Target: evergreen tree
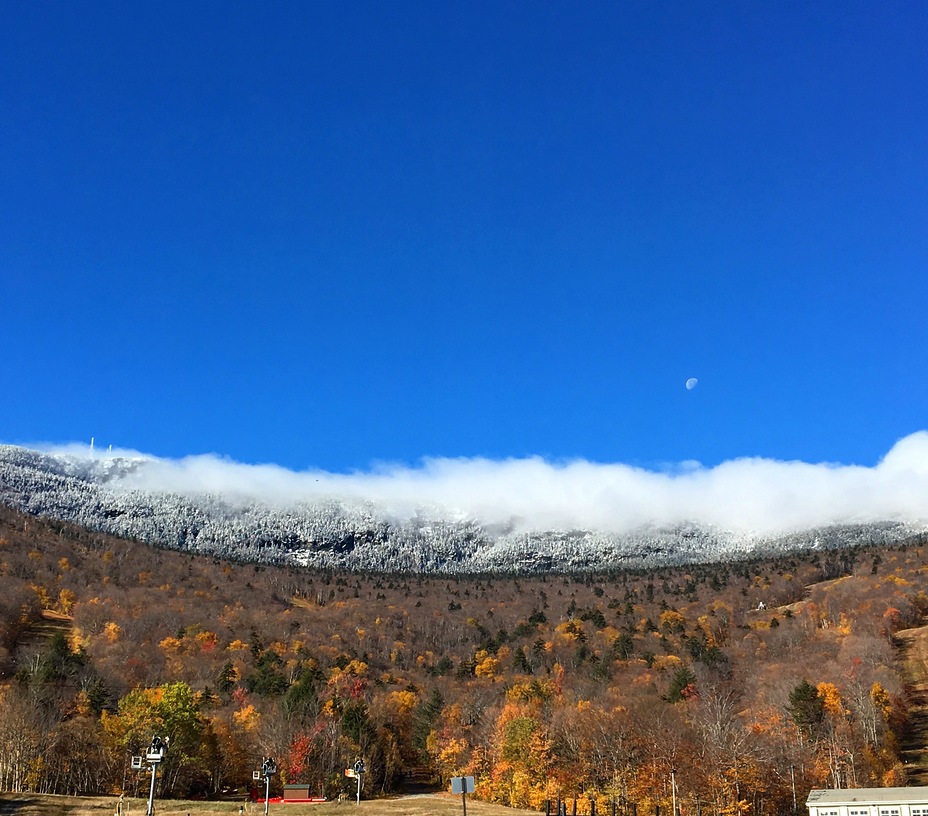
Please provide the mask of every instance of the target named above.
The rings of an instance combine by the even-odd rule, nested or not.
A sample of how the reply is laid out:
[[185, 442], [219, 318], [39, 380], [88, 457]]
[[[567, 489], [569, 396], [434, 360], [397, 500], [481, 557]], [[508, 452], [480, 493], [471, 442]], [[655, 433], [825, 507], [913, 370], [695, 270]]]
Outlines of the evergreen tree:
[[673, 677], [665, 699], [669, 702], [676, 703], [693, 696], [695, 692], [695, 686], [696, 676], [688, 667], [681, 667], [675, 672]]
[[824, 702], [818, 693], [817, 688], [804, 679], [790, 693], [787, 709], [796, 724], [803, 733], [807, 735], [813, 732], [816, 726], [823, 721], [825, 714]]

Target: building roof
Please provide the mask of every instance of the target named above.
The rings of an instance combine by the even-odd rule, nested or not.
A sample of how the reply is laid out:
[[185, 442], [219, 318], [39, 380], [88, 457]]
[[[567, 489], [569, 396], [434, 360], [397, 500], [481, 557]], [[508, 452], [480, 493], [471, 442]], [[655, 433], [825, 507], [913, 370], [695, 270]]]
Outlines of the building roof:
[[917, 787], [862, 788], [850, 789], [815, 789], [810, 791], [807, 801], [807, 806], [818, 805], [845, 805], [871, 803], [876, 804], [903, 803], [928, 803], [928, 787]]

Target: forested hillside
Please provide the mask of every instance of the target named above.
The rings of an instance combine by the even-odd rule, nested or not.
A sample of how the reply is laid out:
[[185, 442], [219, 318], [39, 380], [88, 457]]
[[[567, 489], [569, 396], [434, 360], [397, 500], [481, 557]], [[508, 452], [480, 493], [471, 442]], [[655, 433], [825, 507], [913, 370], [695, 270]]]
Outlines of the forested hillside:
[[156, 732], [172, 736], [161, 795], [211, 794], [245, 786], [262, 755], [277, 757], [281, 771], [274, 784], [300, 780], [331, 796], [344, 784], [343, 769], [363, 755], [368, 795], [400, 789], [410, 776], [474, 774], [481, 798], [536, 807], [546, 798], [580, 796], [579, 812], [616, 798], [652, 813], [654, 805], [671, 806], [671, 770], [683, 810], [729, 813], [788, 813], [814, 786], [903, 784], [919, 770], [901, 763], [899, 741], [907, 725], [907, 698], [894, 653], [894, 633], [920, 623], [928, 605], [922, 586], [928, 565], [926, 542], [918, 538], [893, 547], [796, 554], [773, 560], [601, 575], [430, 577], [323, 573], [229, 562], [159, 549], [0, 508], [0, 789], [57, 792], [134, 791], [143, 782], [128, 764]]
[[409, 516], [399, 516], [372, 502], [333, 497], [277, 503], [240, 495], [139, 489], [136, 477], [157, 466], [153, 459], [50, 454], [0, 444], [0, 502], [33, 515], [72, 522], [91, 529], [183, 551], [251, 562], [307, 566], [316, 569], [447, 574], [581, 572], [607, 569], [655, 567], [754, 556], [768, 556], [810, 548], [824, 549], [895, 543], [925, 530], [925, 524], [890, 520], [819, 527], [773, 536], [719, 529], [687, 522], [664, 526], [650, 524], [622, 532], [586, 529], [524, 529], [514, 523], [492, 524], [432, 505]]

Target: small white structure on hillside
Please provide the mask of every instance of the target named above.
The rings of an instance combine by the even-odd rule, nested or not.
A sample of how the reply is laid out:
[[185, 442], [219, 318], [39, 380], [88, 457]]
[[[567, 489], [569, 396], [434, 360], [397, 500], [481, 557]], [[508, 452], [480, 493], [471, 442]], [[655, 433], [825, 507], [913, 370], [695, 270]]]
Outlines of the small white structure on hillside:
[[826, 789], [815, 789], [810, 792], [806, 802], [810, 816], [928, 816], [928, 787], [894, 787], [890, 788]]

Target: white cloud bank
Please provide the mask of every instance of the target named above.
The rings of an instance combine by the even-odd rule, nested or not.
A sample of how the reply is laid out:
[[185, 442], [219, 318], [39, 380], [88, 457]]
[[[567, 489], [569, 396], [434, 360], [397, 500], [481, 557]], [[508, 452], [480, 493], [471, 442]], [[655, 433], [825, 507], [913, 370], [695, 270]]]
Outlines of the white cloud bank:
[[[173, 460], [145, 456], [146, 464], [119, 483], [127, 487], [186, 494], [207, 492], [239, 499], [253, 498], [274, 503], [310, 502], [327, 497], [371, 501], [398, 516], [409, 516], [421, 508], [430, 516], [441, 508], [450, 515], [472, 517], [485, 523], [515, 523], [521, 529], [586, 529], [621, 533], [648, 524], [663, 526], [691, 521], [737, 532], [775, 534], [829, 524], [895, 520], [928, 523], [928, 432], [921, 431], [901, 439], [875, 467], [867, 467], [749, 458], [732, 460], [710, 468], [688, 463], [674, 472], [655, 472], [620, 464], [602, 464], [580, 461], [556, 464], [535, 458], [495, 461], [484, 459], [426, 459], [418, 466], [386, 466], [346, 475], [316, 471], [296, 472], [272, 465], [247, 465], [209, 454]], [[111, 451], [95, 457], [142, 456], [131, 451]], [[48, 451], [76, 455], [75, 445]]]

